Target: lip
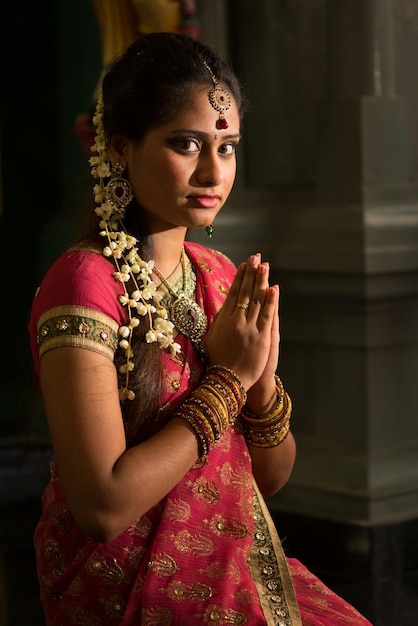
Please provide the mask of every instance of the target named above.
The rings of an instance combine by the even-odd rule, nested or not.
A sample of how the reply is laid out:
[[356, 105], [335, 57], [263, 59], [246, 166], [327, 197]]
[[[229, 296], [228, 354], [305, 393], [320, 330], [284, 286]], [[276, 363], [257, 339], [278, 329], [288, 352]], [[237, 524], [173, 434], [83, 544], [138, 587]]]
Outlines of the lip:
[[221, 197], [218, 195], [200, 194], [202, 195], [189, 195], [188, 198], [192, 200], [202, 208], [214, 208], [218, 203]]

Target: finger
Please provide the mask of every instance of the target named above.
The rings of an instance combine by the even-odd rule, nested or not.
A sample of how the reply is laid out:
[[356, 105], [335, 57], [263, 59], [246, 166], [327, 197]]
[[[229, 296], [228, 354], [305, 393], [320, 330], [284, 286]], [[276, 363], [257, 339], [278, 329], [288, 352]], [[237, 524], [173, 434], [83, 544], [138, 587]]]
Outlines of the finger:
[[246, 266], [246, 262], [242, 262], [238, 267], [233, 281], [226, 297], [223, 305], [220, 312], [223, 314], [232, 314], [235, 310], [235, 305], [236, 305], [241, 286], [242, 281], [245, 274]]
[[257, 284], [257, 278], [258, 268], [260, 263], [261, 255], [259, 253], [250, 256], [246, 265], [245, 270], [237, 297], [235, 305], [238, 310], [246, 312], [250, 305], [254, 292], [255, 285]]
[[[258, 253], [250, 256], [246, 262], [243, 262], [238, 266], [236, 274], [229, 290], [222, 309], [223, 313], [232, 314], [236, 310], [246, 310], [249, 300], [247, 293], [249, 290], [249, 282], [250, 284], [249, 274], [254, 273], [254, 268], [258, 265], [260, 256]], [[237, 303], [244, 305], [243, 307], [236, 307]], [[246, 285], [243, 287], [244, 280]]]
[[274, 324], [278, 322], [277, 309], [278, 311], [278, 288], [276, 284], [274, 287], [269, 287], [266, 291], [264, 302], [259, 313], [257, 325], [260, 333], [263, 333], [267, 331], [271, 332]]
[[271, 331], [272, 333], [272, 337], [276, 337], [279, 342], [280, 340], [280, 326], [279, 311], [279, 307], [280, 291], [278, 285], [274, 285], [272, 288], [276, 290], [277, 290], [277, 294], [276, 303], [275, 309], [273, 315], [272, 327]]
[[265, 300], [266, 290], [269, 286], [269, 265], [266, 261], [258, 266], [255, 280], [247, 314], [247, 319], [256, 319]]

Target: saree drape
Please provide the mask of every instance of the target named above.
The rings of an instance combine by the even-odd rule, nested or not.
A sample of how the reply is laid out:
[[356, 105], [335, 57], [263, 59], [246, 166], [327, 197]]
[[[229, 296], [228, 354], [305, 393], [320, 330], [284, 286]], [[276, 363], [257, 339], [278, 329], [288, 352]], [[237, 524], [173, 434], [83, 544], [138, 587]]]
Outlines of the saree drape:
[[[185, 626], [217, 625], [336, 626], [351, 624], [371, 624], [352, 607], [325, 586], [295, 559], [287, 559], [266, 505], [253, 479], [249, 452], [241, 431], [228, 430], [206, 456], [198, 461], [166, 497], [112, 541], [106, 544], [97, 543], [82, 532], [71, 515], [59, 478], [59, 468], [52, 461], [50, 482], [43, 495], [43, 510], [34, 537], [41, 596], [48, 626], [100, 626], [104, 625]], [[112, 277], [113, 266], [100, 255], [86, 251], [74, 250], [63, 255], [48, 272], [34, 301], [29, 327], [35, 368], [39, 375], [39, 353], [58, 345], [72, 345], [98, 350], [112, 358], [116, 345], [116, 332], [124, 317], [124, 309], [116, 302], [120, 287]], [[184, 246], [196, 272], [196, 300], [211, 321], [223, 302], [236, 270], [231, 261], [222, 254], [193, 243]], [[175, 337], [182, 347], [181, 358], [164, 354], [165, 387], [161, 401], [161, 424], [201, 380], [204, 366], [187, 338], [179, 334]]]

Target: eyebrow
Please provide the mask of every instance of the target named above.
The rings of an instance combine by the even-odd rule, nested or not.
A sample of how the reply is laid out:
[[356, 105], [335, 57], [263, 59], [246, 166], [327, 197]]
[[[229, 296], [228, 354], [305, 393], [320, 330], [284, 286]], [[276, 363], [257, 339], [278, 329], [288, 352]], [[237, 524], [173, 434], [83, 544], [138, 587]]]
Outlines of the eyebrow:
[[[213, 135], [212, 133], [208, 133], [194, 129], [182, 128], [170, 132], [174, 135], [177, 134], [191, 134], [206, 140], [210, 139]], [[241, 137], [240, 132], [235, 134], [223, 135], [221, 139], [223, 140], [232, 139], [240, 139]], [[214, 134], [218, 134], [215, 131]]]

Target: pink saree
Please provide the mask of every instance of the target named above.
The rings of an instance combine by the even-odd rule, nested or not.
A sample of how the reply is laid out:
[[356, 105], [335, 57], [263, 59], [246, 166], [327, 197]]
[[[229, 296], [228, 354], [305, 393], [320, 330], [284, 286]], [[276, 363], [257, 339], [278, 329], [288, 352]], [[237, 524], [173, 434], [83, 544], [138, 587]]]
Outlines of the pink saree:
[[[371, 625], [357, 611], [325, 586], [295, 559], [286, 559], [266, 505], [253, 480], [249, 453], [242, 433], [228, 430], [207, 456], [197, 463], [165, 498], [110, 543], [99, 544], [83, 534], [75, 522], [67, 505], [59, 478], [59, 469], [52, 463], [51, 480], [43, 495], [43, 511], [34, 535], [38, 575], [47, 626], [81, 625], [86, 626], [119, 625], [170, 626], [231, 625], [322, 626]], [[123, 318], [123, 310], [114, 298], [119, 286], [112, 278], [112, 265], [101, 256], [90, 252], [74, 251], [62, 256], [49, 271], [34, 302], [30, 326], [35, 369], [39, 374], [39, 352], [55, 345], [80, 345], [113, 356], [117, 329]], [[197, 300], [210, 321], [221, 305], [235, 273], [235, 266], [222, 254], [191, 243], [186, 243], [186, 250], [197, 274]], [[179, 334], [176, 339], [182, 346], [182, 358], [164, 355], [165, 389], [161, 401], [166, 419], [199, 382], [204, 367], [188, 339]]]

